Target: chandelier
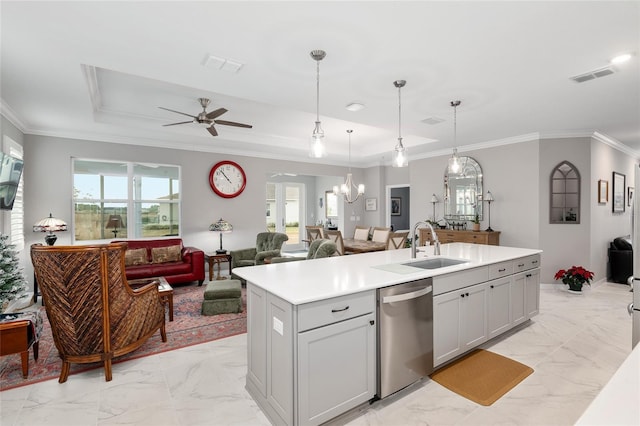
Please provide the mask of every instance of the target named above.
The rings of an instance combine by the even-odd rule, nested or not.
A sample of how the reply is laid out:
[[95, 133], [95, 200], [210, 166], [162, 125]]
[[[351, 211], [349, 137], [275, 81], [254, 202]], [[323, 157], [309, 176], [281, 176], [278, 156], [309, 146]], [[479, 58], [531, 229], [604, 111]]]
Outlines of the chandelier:
[[[338, 189], [338, 186], [334, 186], [333, 189], [334, 194], [343, 196], [345, 201], [349, 204], [351, 204], [357, 200], [360, 196], [364, 194], [365, 187], [363, 183], [356, 186], [353, 182], [351, 170], [351, 134], [354, 130], [347, 130], [349, 137], [349, 171], [346, 178], [345, 182]], [[353, 199], [353, 190], [357, 190], [357, 195]]]
[[316, 61], [317, 65], [317, 109], [316, 107], [317, 115], [315, 125], [311, 138], [309, 156], [315, 158], [320, 158], [326, 156], [326, 151], [324, 143], [324, 131], [322, 130], [321, 123], [319, 119], [319, 62], [326, 56], [326, 52], [322, 50], [314, 50], [310, 52], [311, 57]]
[[457, 153], [457, 108], [461, 103], [461, 101], [457, 100], [455, 101], [451, 101], [450, 104], [454, 109], [454, 146], [453, 153], [448, 162], [448, 169], [449, 173], [457, 174], [461, 168], [460, 161], [459, 157]]
[[397, 80], [392, 84], [398, 88], [399, 110], [399, 115], [398, 124], [399, 129], [398, 134], [399, 134], [397, 146], [396, 144], [393, 154], [392, 167], [408, 167], [408, 155], [407, 151], [402, 142], [401, 131], [401, 88], [405, 86], [406, 82], [405, 80]]

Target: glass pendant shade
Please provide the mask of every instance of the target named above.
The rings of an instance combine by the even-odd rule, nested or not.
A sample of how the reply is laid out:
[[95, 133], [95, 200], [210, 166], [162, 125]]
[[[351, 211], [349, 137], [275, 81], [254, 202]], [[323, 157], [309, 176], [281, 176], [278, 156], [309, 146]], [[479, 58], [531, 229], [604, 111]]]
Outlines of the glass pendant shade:
[[393, 157], [393, 167], [408, 167], [408, 157], [406, 148], [402, 144], [401, 138], [399, 138], [399, 141], [394, 150]]
[[461, 166], [459, 157], [457, 153], [457, 108], [461, 103], [461, 101], [457, 100], [455, 101], [451, 101], [450, 104], [454, 109], [454, 146], [453, 153], [448, 162], [448, 172], [451, 173], [456, 174], [460, 172]]
[[401, 129], [401, 88], [406, 85], [406, 80], [396, 80], [393, 84], [398, 90], [398, 142], [393, 151], [392, 156], [392, 167], [408, 167], [408, 153], [402, 142]]
[[314, 50], [310, 52], [311, 57], [316, 61], [317, 65], [317, 115], [314, 128], [310, 142], [309, 156], [313, 158], [321, 158], [327, 155], [325, 147], [324, 136], [324, 131], [322, 130], [321, 123], [319, 119], [319, 100], [320, 96], [319, 89], [319, 63], [326, 56], [326, 52], [322, 50]]

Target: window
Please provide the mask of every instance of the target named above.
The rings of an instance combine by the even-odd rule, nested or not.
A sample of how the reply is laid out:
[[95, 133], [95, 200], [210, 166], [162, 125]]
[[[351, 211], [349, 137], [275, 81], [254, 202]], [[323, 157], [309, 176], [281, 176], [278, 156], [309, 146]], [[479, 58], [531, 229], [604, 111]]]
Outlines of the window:
[[[4, 230], [0, 229], [8, 235], [10, 244], [15, 245], [15, 250], [20, 251], [24, 249], [24, 205], [23, 201], [24, 181], [24, 173], [22, 173], [18, 186], [12, 210], [7, 213], [9, 218], [8, 226]], [[23, 159], [23, 147], [5, 134], [3, 144], [3, 151], [14, 158]]]
[[580, 224], [580, 175], [577, 169], [569, 161], [564, 161], [552, 170], [550, 185], [550, 223]]
[[180, 166], [162, 165], [144, 163], [114, 162], [95, 160], [73, 159], [73, 191], [74, 215], [73, 228], [75, 241], [84, 241], [121, 238], [149, 238], [179, 235], [180, 223]]

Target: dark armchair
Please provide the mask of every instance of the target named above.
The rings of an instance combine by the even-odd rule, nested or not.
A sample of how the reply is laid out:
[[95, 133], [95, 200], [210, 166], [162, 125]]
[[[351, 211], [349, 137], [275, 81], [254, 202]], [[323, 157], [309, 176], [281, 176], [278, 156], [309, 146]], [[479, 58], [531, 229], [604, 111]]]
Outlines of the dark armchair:
[[633, 276], [633, 252], [632, 241], [630, 236], [615, 238], [610, 244], [609, 251], [609, 279], [614, 282], [619, 283], [626, 284], [629, 277]]
[[105, 380], [110, 381], [112, 377], [111, 363], [113, 358], [126, 354], [138, 348], [159, 330], [163, 343], [167, 340], [165, 329], [165, 308], [159, 296], [157, 285], [152, 283], [135, 290], [130, 289], [126, 278], [124, 258], [126, 243], [87, 246], [44, 246], [37, 244], [31, 246], [31, 256], [36, 277], [40, 286], [55, 345], [62, 360], [62, 368], [59, 379], [60, 384], [67, 380], [71, 363], [104, 362]]
[[242, 279], [233, 274], [233, 269], [246, 266], [252, 266], [264, 264], [265, 259], [280, 256], [282, 245], [289, 239], [285, 233], [269, 232], [258, 233], [256, 239], [256, 247], [237, 250], [232, 250], [230, 253], [232, 257], [232, 278], [237, 279]]

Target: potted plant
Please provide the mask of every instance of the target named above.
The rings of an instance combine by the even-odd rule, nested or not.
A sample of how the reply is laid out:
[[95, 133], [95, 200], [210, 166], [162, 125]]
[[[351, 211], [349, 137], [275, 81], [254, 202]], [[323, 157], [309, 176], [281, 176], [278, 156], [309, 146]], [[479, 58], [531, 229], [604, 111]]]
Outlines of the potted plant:
[[564, 284], [569, 286], [569, 292], [581, 292], [583, 284], [587, 284], [590, 285], [590, 281], [592, 280], [594, 275], [593, 272], [587, 270], [581, 266], [573, 266], [569, 269], [560, 269], [555, 275], [555, 280], [561, 279]]
[[473, 231], [480, 231], [480, 222], [479, 215], [477, 212], [473, 220]]

